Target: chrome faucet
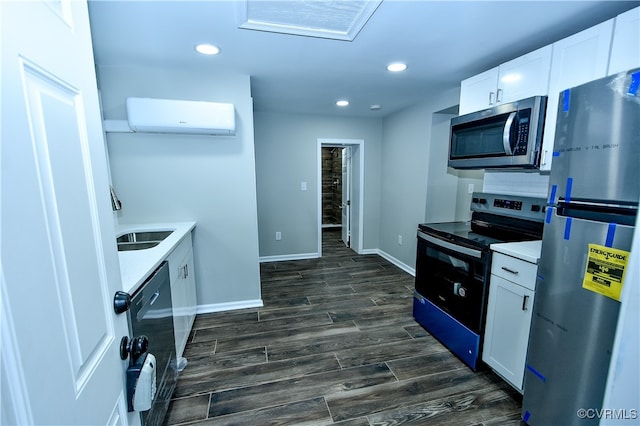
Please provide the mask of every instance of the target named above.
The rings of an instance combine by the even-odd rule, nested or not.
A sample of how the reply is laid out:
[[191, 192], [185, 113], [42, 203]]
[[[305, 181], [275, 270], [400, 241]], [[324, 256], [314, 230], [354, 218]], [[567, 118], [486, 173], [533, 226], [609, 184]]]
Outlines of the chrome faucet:
[[114, 211], [118, 211], [122, 209], [122, 204], [120, 200], [119, 200], [113, 187], [113, 186], [110, 185], [110, 190], [112, 206], [112, 210]]

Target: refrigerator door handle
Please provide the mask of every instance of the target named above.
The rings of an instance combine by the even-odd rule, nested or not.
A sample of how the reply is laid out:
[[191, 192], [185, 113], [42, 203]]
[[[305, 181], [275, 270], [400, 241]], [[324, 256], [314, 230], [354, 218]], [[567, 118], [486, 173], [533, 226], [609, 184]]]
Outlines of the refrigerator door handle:
[[527, 309], [527, 303], [529, 296], [527, 295], [525, 295], [523, 296], [522, 311], [526, 311]]

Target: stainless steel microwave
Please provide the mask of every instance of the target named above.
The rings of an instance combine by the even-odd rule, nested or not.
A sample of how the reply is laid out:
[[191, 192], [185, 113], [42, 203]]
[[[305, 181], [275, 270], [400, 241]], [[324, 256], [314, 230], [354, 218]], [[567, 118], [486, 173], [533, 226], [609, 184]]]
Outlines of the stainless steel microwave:
[[546, 108], [547, 96], [537, 96], [515, 102], [502, 104], [488, 109], [468, 114], [451, 119], [450, 132], [450, 144], [448, 165], [453, 168], [462, 169], [509, 168], [538, 168], [539, 164], [542, 138]]

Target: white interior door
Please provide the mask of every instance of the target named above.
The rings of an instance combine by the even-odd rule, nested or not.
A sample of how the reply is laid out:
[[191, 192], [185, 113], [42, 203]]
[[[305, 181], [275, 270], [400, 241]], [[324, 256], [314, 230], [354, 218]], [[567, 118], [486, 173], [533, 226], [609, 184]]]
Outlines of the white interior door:
[[351, 226], [351, 200], [351, 147], [345, 146], [342, 150], [342, 201], [341, 205], [342, 209], [342, 216], [341, 220], [342, 228], [342, 239], [346, 246], [350, 248]]
[[112, 299], [114, 292], [121, 287], [112, 213], [110, 207], [106, 157], [101, 124], [86, 2], [77, 0], [42, 1], [0, 1], [2, 52], [1, 242], [2, 290], [2, 424], [52, 424], [67, 425], [128, 424], [128, 416], [123, 392], [125, 363], [118, 358], [120, 337], [128, 334], [126, 316], [115, 316]]

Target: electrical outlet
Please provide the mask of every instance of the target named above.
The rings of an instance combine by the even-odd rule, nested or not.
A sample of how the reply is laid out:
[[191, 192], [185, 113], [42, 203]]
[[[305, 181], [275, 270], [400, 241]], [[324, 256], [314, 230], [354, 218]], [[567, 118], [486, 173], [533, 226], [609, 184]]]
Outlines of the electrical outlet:
[[403, 239], [402, 235], [398, 235], [398, 245], [402, 245], [403, 243]]
[[474, 192], [474, 185], [475, 184], [471, 183], [469, 184], [468, 185], [468, 193], [471, 194]]
[[301, 184], [301, 191], [307, 191], [307, 183], [306, 181], [302, 181]]
[[278, 230], [275, 234], [275, 238], [278, 242], [279, 241], [282, 239], [282, 233], [279, 231]]

